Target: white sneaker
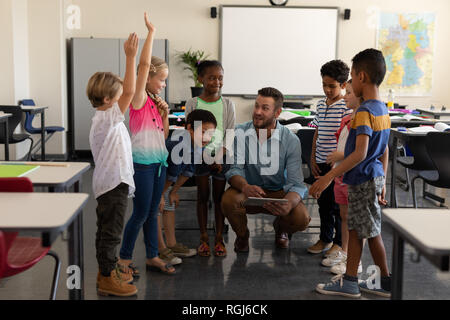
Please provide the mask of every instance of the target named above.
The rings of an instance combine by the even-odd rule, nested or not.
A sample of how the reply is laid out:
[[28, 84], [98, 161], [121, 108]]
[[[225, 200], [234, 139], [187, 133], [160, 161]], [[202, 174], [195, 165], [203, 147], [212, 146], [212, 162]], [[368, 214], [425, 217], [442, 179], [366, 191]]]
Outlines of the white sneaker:
[[[344, 274], [346, 271], [346, 259], [341, 262], [331, 267], [330, 272], [337, 275], [342, 274]], [[363, 269], [362, 270], [362, 265], [361, 261], [360, 261], [357, 272], [360, 273], [362, 273]]]
[[342, 248], [340, 246], [333, 243], [331, 247], [328, 251], [325, 252], [324, 257], [324, 258], [328, 258], [329, 257], [337, 254], [337, 252], [342, 251]]
[[340, 263], [343, 261], [346, 261], [347, 255], [345, 252], [341, 251], [337, 251], [336, 253], [322, 260], [321, 265], [327, 267], [331, 267]]
[[166, 248], [162, 250], [159, 253], [159, 258], [172, 265], [177, 265], [182, 263], [182, 259], [173, 255], [172, 251], [168, 248]]

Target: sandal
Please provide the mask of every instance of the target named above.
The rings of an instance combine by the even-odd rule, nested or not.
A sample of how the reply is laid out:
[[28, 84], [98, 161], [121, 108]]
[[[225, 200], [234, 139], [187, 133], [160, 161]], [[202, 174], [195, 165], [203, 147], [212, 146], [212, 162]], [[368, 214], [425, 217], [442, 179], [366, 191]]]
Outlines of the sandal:
[[214, 248], [214, 252], [215, 256], [220, 257], [225, 257], [227, 255], [227, 251], [225, 246], [223, 240], [219, 240], [221, 241], [217, 241]]
[[201, 241], [201, 243], [197, 250], [199, 256], [208, 257], [210, 256], [210, 248], [208, 243], [204, 241]]
[[138, 269], [134, 264], [135, 263], [130, 263], [128, 267], [128, 268], [132, 270], [132, 273], [133, 277], [140, 277], [140, 273]]
[[117, 263], [117, 264], [119, 268], [120, 272], [126, 274], [130, 272], [134, 279], [140, 277], [140, 273], [137, 267], [132, 263], [131, 263], [127, 266]]
[[[169, 263], [166, 263], [163, 268], [147, 264], [146, 265], [146, 270], [150, 271], [159, 272], [169, 275], [173, 275], [176, 274], [176, 271], [174, 267]], [[173, 269], [173, 271], [168, 271], [171, 269]]]

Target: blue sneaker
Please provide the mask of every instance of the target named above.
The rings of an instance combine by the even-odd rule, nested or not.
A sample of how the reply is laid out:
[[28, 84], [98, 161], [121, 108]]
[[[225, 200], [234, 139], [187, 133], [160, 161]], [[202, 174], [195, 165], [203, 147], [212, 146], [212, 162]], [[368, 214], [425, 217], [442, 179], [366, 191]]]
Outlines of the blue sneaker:
[[[381, 282], [379, 288], [376, 288], [376, 283], [375, 285], [374, 281], [377, 276], [376, 272], [369, 277], [365, 280], [359, 280], [359, 286], [360, 290], [364, 292], [373, 294], [384, 297], [389, 298], [391, 297], [391, 292], [383, 289], [381, 287]], [[370, 284], [370, 289], [369, 287]]]
[[332, 282], [325, 284], [318, 284], [316, 287], [316, 291], [322, 294], [329, 295], [336, 295], [354, 298], [359, 298], [361, 295], [359, 287], [357, 282], [345, 280], [343, 274], [335, 276], [331, 280]]

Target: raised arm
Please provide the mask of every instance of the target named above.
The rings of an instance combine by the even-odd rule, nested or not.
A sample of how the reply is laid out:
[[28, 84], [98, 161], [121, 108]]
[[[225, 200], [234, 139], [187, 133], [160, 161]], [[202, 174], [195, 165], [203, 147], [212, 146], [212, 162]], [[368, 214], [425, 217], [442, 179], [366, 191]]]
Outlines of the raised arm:
[[129, 37], [124, 44], [124, 49], [126, 57], [126, 69], [123, 84], [123, 92], [121, 96], [118, 101], [119, 108], [124, 115], [132, 100], [135, 93], [136, 85], [136, 78], [135, 71], [136, 61], [136, 57], [138, 49], [138, 38], [135, 32], [129, 35]]
[[145, 104], [147, 97], [145, 90], [150, 68], [154, 35], [156, 29], [153, 25], [148, 19], [147, 13], [145, 13], [144, 16], [146, 26], [148, 30], [148, 34], [146, 39], [140, 56], [138, 72], [137, 74], [136, 91], [134, 96], [132, 100], [132, 105], [133, 109], [138, 109], [142, 108]]

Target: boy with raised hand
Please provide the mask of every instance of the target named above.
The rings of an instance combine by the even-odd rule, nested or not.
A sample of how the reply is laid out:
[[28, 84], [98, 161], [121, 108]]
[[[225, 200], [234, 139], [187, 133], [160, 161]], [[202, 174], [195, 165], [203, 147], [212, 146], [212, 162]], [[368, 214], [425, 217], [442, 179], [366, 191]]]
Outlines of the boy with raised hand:
[[130, 137], [124, 123], [124, 115], [128, 109], [135, 92], [136, 82], [135, 70], [138, 45], [138, 36], [133, 32], [124, 44], [124, 49], [126, 57], [126, 70], [123, 82], [117, 75], [107, 72], [97, 72], [89, 80], [87, 87], [87, 95], [96, 111], [92, 121], [89, 140], [95, 164], [93, 176], [93, 192], [98, 203], [97, 211], [96, 255], [99, 267], [97, 278], [97, 289], [99, 295], [129, 296], [134, 295], [138, 292], [136, 286], [128, 283], [133, 281], [132, 273], [120, 271], [117, 264], [116, 249], [121, 241], [125, 214], [127, 210], [128, 198], [133, 196], [135, 189], [133, 178], [134, 169], [133, 169]]
[[[335, 168], [314, 183], [309, 192], [315, 198], [319, 197], [321, 193], [331, 182], [336, 177], [344, 174], [343, 182], [348, 184], [348, 219], [349, 239], [346, 274], [335, 276], [329, 284], [318, 284], [315, 290], [320, 293], [330, 295], [338, 295], [356, 298], [360, 297], [360, 290], [377, 294], [386, 297], [390, 297], [390, 286], [391, 280], [387, 264], [386, 254], [381, 235], [381, 211], [380, 204], [385, 205], [385, 179], [388, 162], [388, 144], [390, 129], [390, 118], [385, 104], [380, 100], [379, 87], [383, 80], [386, 72], [385, 60], [381, 52], [374, 49], [367, 49], [357, 54], [352, 60], [353, 64], [351, 72], [352, 84], [355, 95], [363, 97], [364, 101], [357, 110], [352, 124], [345, 148], [345, 159]], [[373, 286], [369, 284], [373, 278], [358, 283], [357, 271], [362, 252], [362, 241], [364, 237], [368, 239], [369, 246], [372, 257], [381, 274], [381, 286]]]

